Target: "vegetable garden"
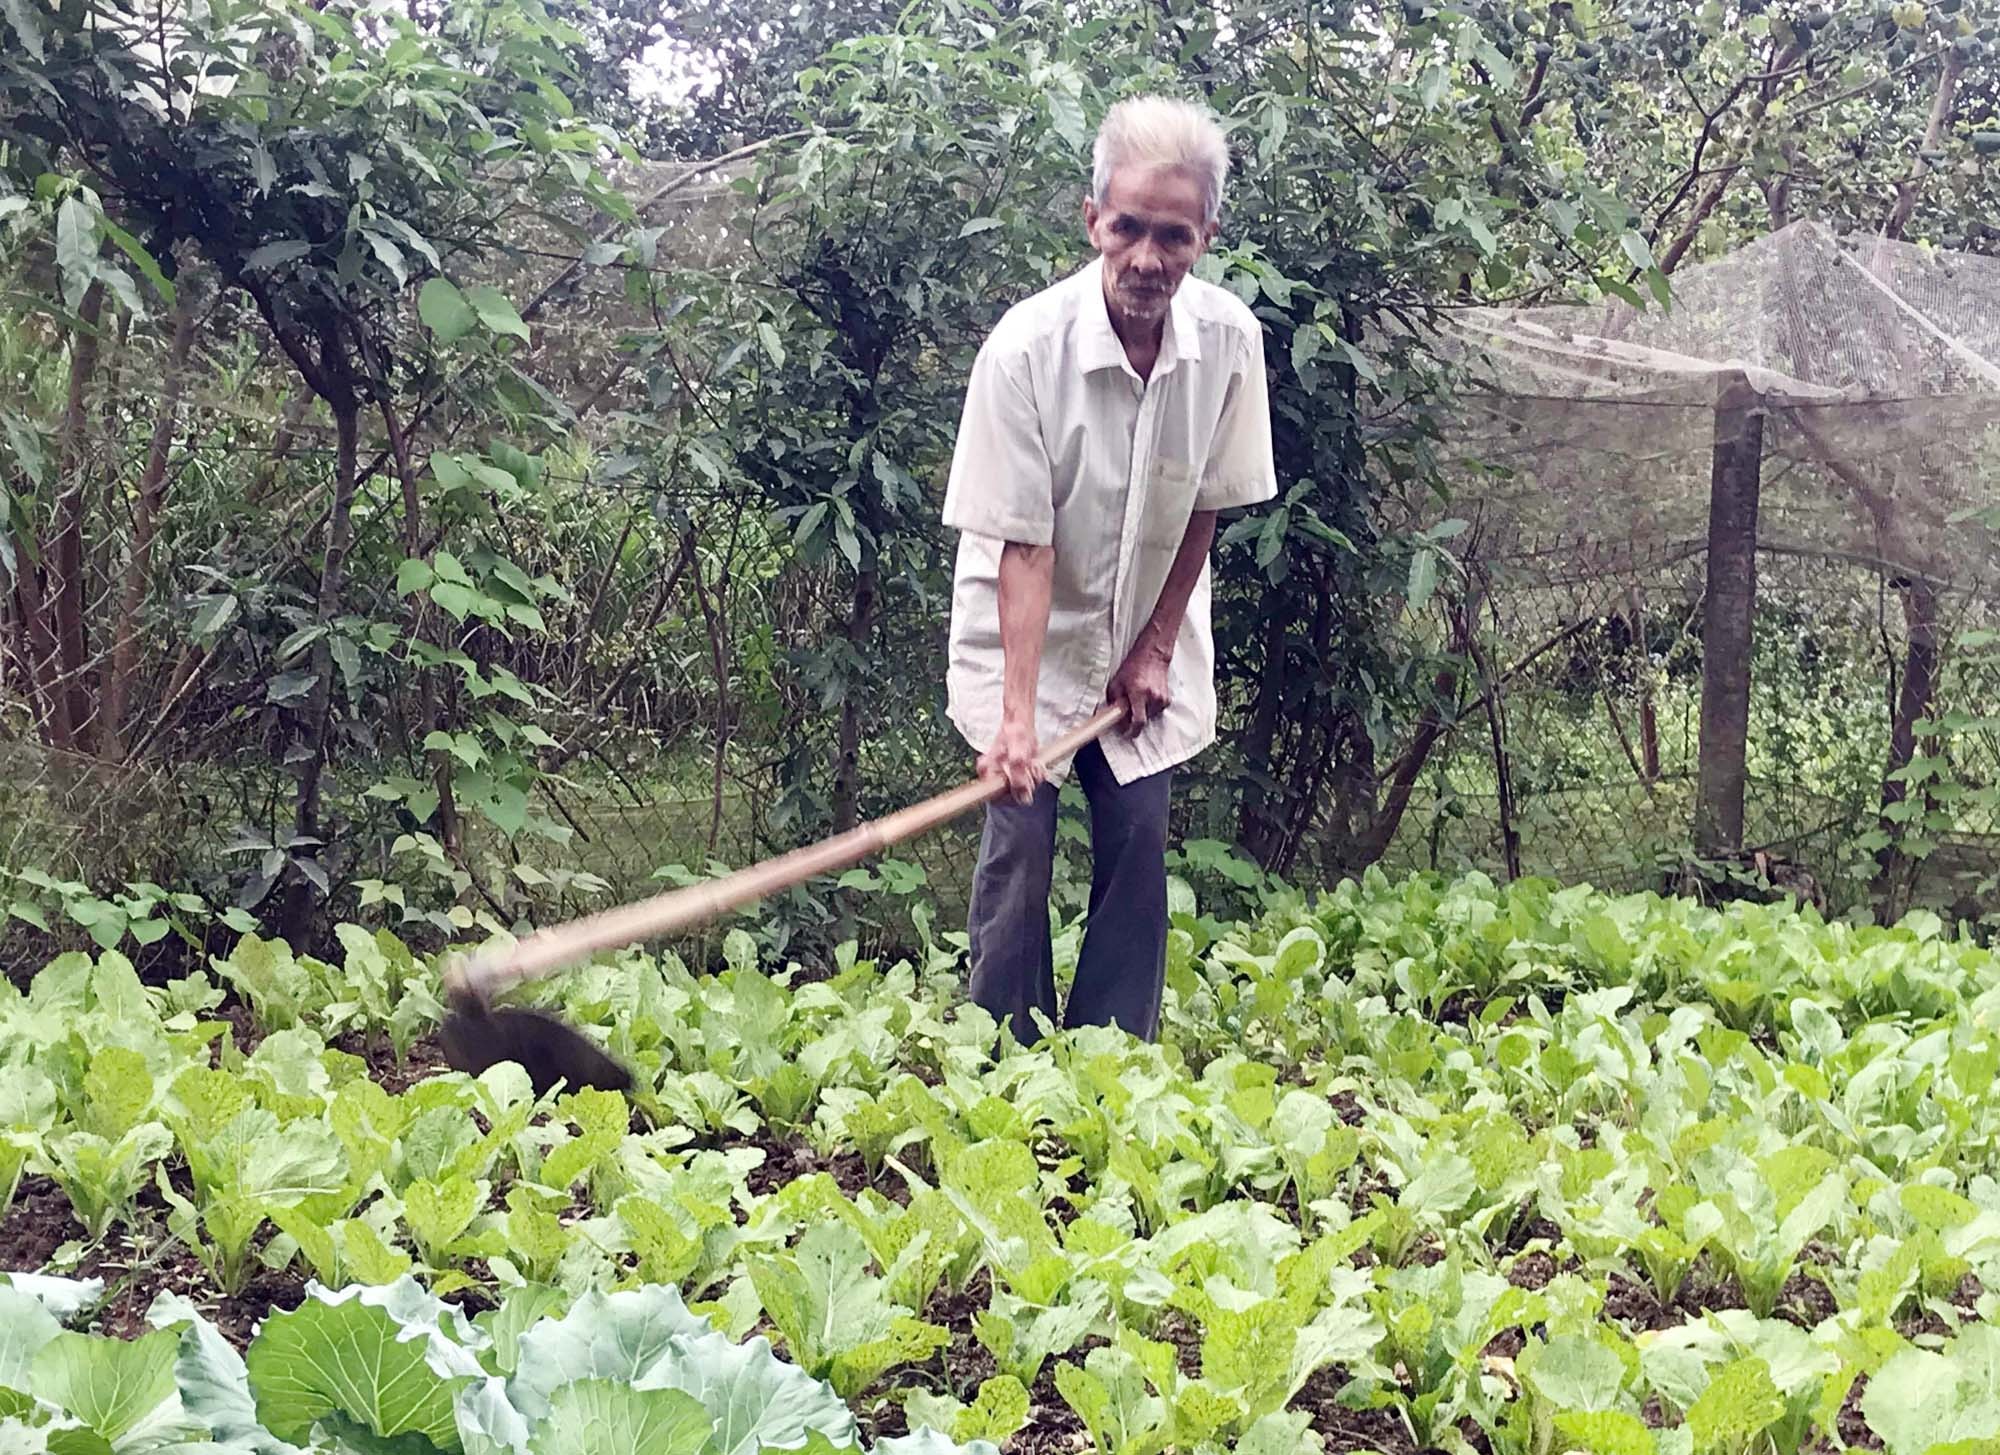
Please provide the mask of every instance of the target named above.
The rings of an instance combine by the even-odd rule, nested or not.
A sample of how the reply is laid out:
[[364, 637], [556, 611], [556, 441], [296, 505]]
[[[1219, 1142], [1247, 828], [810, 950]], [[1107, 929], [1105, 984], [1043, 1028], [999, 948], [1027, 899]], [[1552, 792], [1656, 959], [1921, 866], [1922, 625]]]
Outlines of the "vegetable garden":
[[756, 1455], [763, 1451], [1475, 1451], [1512, 1454], [1991, 1450], [2000, 1435], [2000, 1346], [1990, 1326], [2000, 1274], [1998, 959], [1919, 913], [1893, 928], [1856, 927], [1781, 908], [1374, 872], [1315, 897], [1273, 890], [1243, 919], [1220, 920], [1176, 880], [1167, 1021], [1159, 1046], [1089, 1031], [1019, 1050], [959, 994], [952, 944], [894, 963], [777, 964], [735, 930], [720, 971], [698, 974], [670, 953], [616, 955], [534, 991], [639, 1069], [635, 1092], [536, 1095], [512, 1063], [471, 1079], [437, 1062], [433, 968], [388, 934], [345, 927], [328, 961], [250, 935], [185, 977], [146, 984], [118, 951], [63, 955], [0, 1004], [0, 1259], [0, 1449], [71, 1452], [614, 1452]]
[[[2000, 950], [2000, 632], [1994, 619], [2000, 17], [1986, 0], [1073, 0], [1069, 3], [473, 0], [0, 0], [0, 1455], [1794, 1455], [2000, 1455]], [[527, 990], [635, 1070], [631, 1092], [537, 1087], [511, 1062], [469, 1077], [442, 1057], [439, 955], [766, 860], [926, 797], [970, 767], [944, 712], [952, 542], [938, 511], [970, 364], [1004, 308], [1089, 259], [1077, 221], [1098, 117], [1140, 89], [1203, 97], [1233, 152], [1222, 232], [1199, 266], [1262, 325], [1279, 497], [1222, 525], [1212, 553], [1219, 735], [1177, 788], [1166, 1018], [1157, 1045], [1090, 1031], [1017, 1047], [964, 994], [966, 834], [773, 897], [707, 936], [610, 956]], [[1481, 383], [1465, 327], [1481, 317], [1527, 343], [1581, 333], [1593, 389], [1643, 342], [1671, 379], [1575, 410], [1574, 358]], [[1074, 964], [1089, 887], [1066, 815], [1052, 896], [1058, 978]], [[1804, 907], [1623, 893], [1680, 884]], [[1711, 365], [1761, 380], [1755, 410]]]

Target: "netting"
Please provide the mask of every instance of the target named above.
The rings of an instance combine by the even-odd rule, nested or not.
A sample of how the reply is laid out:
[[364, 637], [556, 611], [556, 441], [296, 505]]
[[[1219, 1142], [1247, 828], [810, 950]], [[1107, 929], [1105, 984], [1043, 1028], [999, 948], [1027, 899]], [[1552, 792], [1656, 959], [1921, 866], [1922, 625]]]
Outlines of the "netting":
[[1472, 377], [1445, 443], [1458, 493], [1444, 513], [1466, 517], [1500, 702], [1513, 801], [1502, 814], [1497, 753], [1460, 733], [1456, 751], [1432, 774], [1430, 810], [1405, 826], [1394, 855], [1503, 868], [1505, 830], [1515, 831], [1523, 870], [1615, 882], [1647, 878], [1686, 831], [1696, 770], [1712, 478], [1719, 449], [1744, 441], [1761, 454], [1745, 839], [1825, 868], [1866, 838], [1881, 810], [1897, 724], [1917, 737], [1918, 776], [1949, 785], [1921, 845], [1935, 893], [1958, 894], [2000, 862], [2000, 823], [1991, 789], [2000, 776], [2000, 674], [1978, 646], [1996, 625], [2000, 556], [1993, 485], [2000, 476], [2000, 261], [1868, 237], [1842, 238], [1802, 222], [1675, 278], [1672, 310], [1606, 306], [1467, 310], [1451, 318], [1445, 347]]

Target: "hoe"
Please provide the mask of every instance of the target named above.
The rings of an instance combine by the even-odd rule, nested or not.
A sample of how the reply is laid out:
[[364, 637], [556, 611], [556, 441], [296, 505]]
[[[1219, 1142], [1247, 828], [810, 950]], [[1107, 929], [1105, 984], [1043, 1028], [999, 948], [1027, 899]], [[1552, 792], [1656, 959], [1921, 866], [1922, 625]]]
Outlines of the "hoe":
[[[473, 1075], [508, 1059], [522, 1065], [539, 1095], [560, 1083], [573, 1090], [586, 1086], [623, 1091], [631, 1086], [631, 1073], [584, 1035], [554, 1016], [532, 1008], [495, 1006], [494, 999], [508, 988], [561, 970], [600, 950], [623, 947], [686, 930], [823, 874], [844, 870], [892, 845], [928, 831], [1004, 794], [1004, 779], [979, 777], [886, 817], [715, 880], [542, 929], [506, 946], [494, 946], [449, 964], [442, 977], [447, 1009], [440, 1036], [450, 1066]], [[1042, 760], [1046, 767], [1074, 755], [1121, 719], [1123, 707], [1110, 706], [1050, 744]]]

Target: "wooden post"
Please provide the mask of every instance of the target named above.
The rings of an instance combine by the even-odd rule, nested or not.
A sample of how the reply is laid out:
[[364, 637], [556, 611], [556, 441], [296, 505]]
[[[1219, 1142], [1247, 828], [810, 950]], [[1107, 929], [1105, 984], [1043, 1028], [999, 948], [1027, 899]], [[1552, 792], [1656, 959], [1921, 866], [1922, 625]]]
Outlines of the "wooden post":
[[1723, 382], [1715, 413], [1707, 558], [1698, 782], [1694, 829], [1697, 853], [1708, 859], [1739, 853], [1743, 845], [1746, 762], [1763, 428], [1760, 399], [1739, 373]]

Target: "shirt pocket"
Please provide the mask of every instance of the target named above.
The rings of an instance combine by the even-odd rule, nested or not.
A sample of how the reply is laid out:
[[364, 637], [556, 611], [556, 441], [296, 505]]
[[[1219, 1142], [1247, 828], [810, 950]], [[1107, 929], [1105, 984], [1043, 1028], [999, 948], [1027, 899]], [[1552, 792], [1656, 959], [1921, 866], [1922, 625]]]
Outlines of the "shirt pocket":
[[1177, 550], [1192, 512], [1198, 484], [1196, 469], [1190, 460], [1161, 454], [1151, 460], [1144, 516], [1140, 532], [1141, 544], [1149, 551], [1165, 551], [1170, 554]]

